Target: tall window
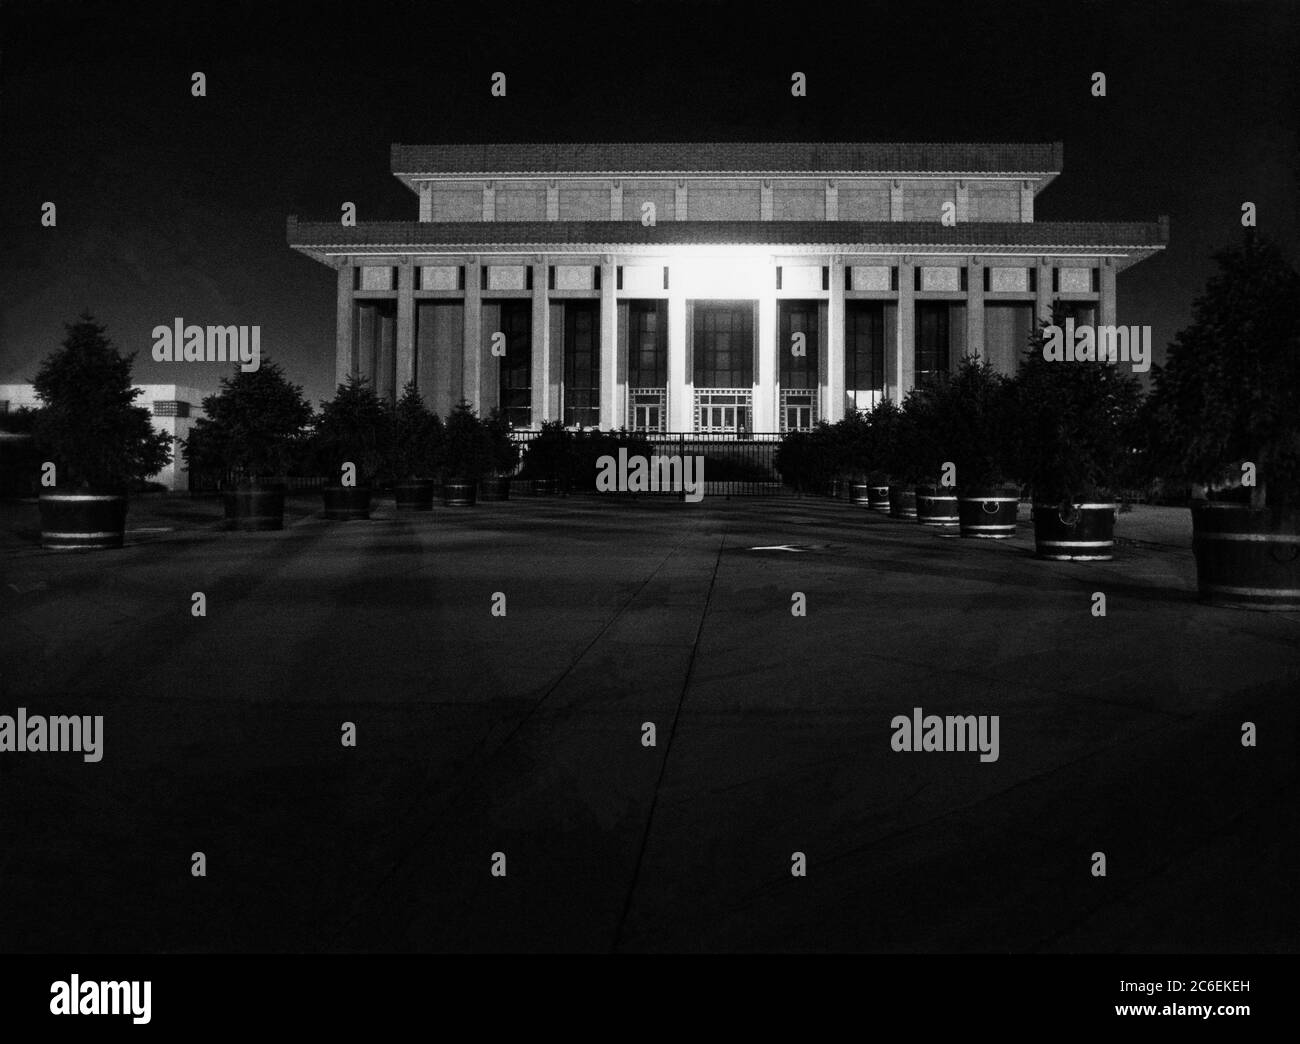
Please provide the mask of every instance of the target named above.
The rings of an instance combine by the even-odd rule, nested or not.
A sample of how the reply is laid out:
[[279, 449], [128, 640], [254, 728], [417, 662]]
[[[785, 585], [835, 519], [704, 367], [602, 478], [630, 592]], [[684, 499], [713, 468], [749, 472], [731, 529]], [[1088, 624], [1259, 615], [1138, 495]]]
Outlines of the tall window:
[[695, 388], [751, 388], [753, 383], [754, 326], [753, 307], [750, 302], [696, 302], [694, 310], [692, 353]]
[[884, 303], [875, 301], [847, 301], [845, 317], [845, 389], [854, 408], [865, 411], [875, 405], [884, 390], [885, 344]]
[[666, 300], [633, 300], [629, 302], [628, 327], [628, 383], [630, 387], [659, 388], [667, 385], [667, 331]]
[[356, 372], [370, 381], [371, 387], [379, 397], [392, 400], [395, 394], [396, 374], [396, 327], [397, 301], [392, 299], [362, 300], [357, 302]]
[[916, 307], [916, 318], [915, 379], [918, 384], [939, 374], [950, 372], [949, 338], [950, 334], [949, 311], [948, 302], [917, 302]]
[[600, 422], [600, 370], [599, 301], [568, 300], [564, 302], [564, 425], [571, 426], [597, 427]]
[[[818, 389], [818, 303], [814, 301], [780, 301], [779, 306], [779, 338], [777, 346], [781, 389]], [[796, 334], [802, 334], [802, 354], [795, 355]]]
[[512, 427], [528, 427], [531, 423], [531, 385], [532, 351], [531, 325], [532, 303], [526, 300], [501, 300], [500, 304], [501, 314], [501, 331], [506, 338], [505, 355], [500, 359], [499, 380], [499, 406]]

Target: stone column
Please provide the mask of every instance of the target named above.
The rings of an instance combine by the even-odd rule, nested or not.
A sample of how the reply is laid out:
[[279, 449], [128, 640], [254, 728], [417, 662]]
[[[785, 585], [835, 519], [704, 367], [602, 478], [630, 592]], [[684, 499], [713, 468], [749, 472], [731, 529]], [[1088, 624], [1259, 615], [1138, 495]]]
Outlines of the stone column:
[[543, 255], [532, 267], [533, 277], [531, 326], [532, 348], [532, 389], [531, 398], [533, 427], [539, 427], [544, 420], [551, 419], [548, 415], [548, 389], [550, 381], [549, 342], [548, 259]]
[[779, 431], [779, 351], [790, 351], [790, 345], [778, 345], [777, 306], [775, 283], [775, 262], [770, 257], [761, 270], [758, 304], [757, 359], [753, 397], [753, 432], [768, 433]]
[[431, 183], [427, 181], [418, 182], [419, 204], [419, 222], [429, 222], [433, 221], [432, 208], [432, 190]]
[[1098, 314], [1097, 325], [1104, 326], [1117, 324], [1116, 270], [1112, 258], [1102, 258], [1100, 262], [1100, 299], [1098, 305]]
[[398, 269], [396, 331], [396, 364], [395, 397], [399, 399], [407, 383], [415, 379], [415, 317], [414, 284], [415, 267], [409, 257], [401, 257]]
[[623, 411], [618, 393], [617, 368], [617, 354], [619, 347], [617, 343], [616, 271], [612, 257], [607, 256], [602, 261], [600, 268], [601, 287], [599, 313], [600, 349], [600, 427], [604, 430], [616, 430], [622, 423], [621, 415]]
[[670, 287], [668, 301], [668, 369], [667, 374], [668, 430], [674, 432], [691, 432], [693, 428], [693, 392], [691, 375], [688, 369], [686, 299], [682, 288], [680, 271], [674, 272], [670, 269]]
[[1034, 218], [1034, 196], [1032, 183], [1028, 181], [1022, 181], [1020, 187], [1020, 222], [1032, 222]]
[[1046, 319], [1050, 320], [1052, 299], [1052, 267], [1047, 258], [1038, 258], [1035, 263], [1036, 271], [1036, 319]]
[[903, 185], [901, 180], [892, 180], [890, 183], [890, 221], [899, 221], [903, 220]]
[[895, 372], [897, 376], [897, 383], [890, 396], [899, 404], [915, 383], [915, 318], [914, 265], [910, 258], [904, 258], [899, 265], [899, 270]]
[[682, 221], [687, 219], [688, 211], [688, 198], [687, 181], [678, 179], [675, 189], [674, 204], [675, 208], [674, 213], [674, 220]]
[[966, 223], [969, 219], [969, 193], [968, 182], [964, 180], [958, 180], [955, 184], [955, 215], [957, 223]]
[[833, 423], [845, 417], [845, 267], [843, 257], [833, 257], [830, 262], [830, 283], [827, 316], [828, 329], [827, 334], [826, 384], [821, 393], [823, 397], [821, 415], [827, 421]]
[[623, 190], [621, 180], [613, 180], [611, 183], [610, 194], [610, 220], [619, 221], [623, 220]]
[[354, 266], [346, 261], [342, 261], [339, 266], [337, 274], [336, 351], [336, 384], [344, 383], [354, 371], [354, 329], [355, 323], [353, 301]]
[[482, 302], [481, 291], [482, 265], [476, 257], [468, 261], [465, 266], [464, 328], [463, 351], [464, 364], [462, 386], [462, 394], [477, 410], [480, 406], [480, 398], [482, 367], [482, 351], [481, 326]]
[[493, 180], [484, 182], [482, 198], [482, 220], [487, 221], [491, 221], [495, 220], [495, 189]]
[[984, 310], [984, 266], [978, 262], [978, 258], [971, 258], [968, 268], [967, 293], [967, 355], [987, 360], [984, 348], [985, 335]]
[[763, 179], [760, 184], [760, 220], [769, 221], [773, 219], [773, 194], [772, 183], [770, 179]]

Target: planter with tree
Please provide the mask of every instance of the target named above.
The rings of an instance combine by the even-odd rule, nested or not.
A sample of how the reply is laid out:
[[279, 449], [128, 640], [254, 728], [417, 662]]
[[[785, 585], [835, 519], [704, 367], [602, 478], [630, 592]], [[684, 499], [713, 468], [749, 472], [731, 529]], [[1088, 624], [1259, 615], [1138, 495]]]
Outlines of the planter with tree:
[[889, 468], [896, 459], [898, 453], [901, 413], [892, 399], [882, 399], [867, 412], [867, 457], [870, 468], [866, 477], [868, 486], [869, 508], [886, 513], [891, 510], [889, 488], [891, 482]]
[[1201, 599], [1216, 605], [1277, 610], [1300, 610], [1300, 311], [1300, 276], [1280, 247], [1252, 236], [1243, 245], [1214, 255], [1219, 268], [1193, 306], [1193, 324], [1178, 333], [1169, 347], [1167, 364], [1155, 375], [1156, 458], [1170, 476], [1225, 491], [1192, 500], [1193, 544]]
[[[1059, 361], [1044, 359], [1048, 322], [1042, 319], [1013, 383], [1017, 467], [1032, 496], [1036, 549], [1039, 557], [1055, 560], [1109, 560], [1112, 556], [1117, 491], [1136, 439], [1141, 393], [1137, 380], [1119, 369], [1119, 363], [1100, 361]], [[1051, 324], [1062, 328], [1071, 308], [1059, 302], [1053, 306]]]
[[542, 424], [539, 433], [526, 445], [519, 477], [530, 481], [533, 494], [543, 496], [568, 492], [573, 473], [575, 453], [573, 433], [565, 429], [560, 421], [547, 421]]
[[400, 511], [432, 511], [434, 488], [444, 436], [442, 419], [428, 409], [414, 382], [408, 383], [393, 410], [388, 431], [389, 447], [387, 455], [387, 469], [393, 482], [396, 509]]
[[240, 531], [282, 530], [285, 492], [284, 479], [294, 461], [303, 455], [303, 438], [313, 413], [299, 386], [288, 383], [281, 368], [264, 355], [256, 371], [235, 370], [233, 376], [221, 379], [219, 393], [203, 398], [204, 416], [197, 418], [182, 448], [191, 474], [216, 474], [222, 494], [227, 527]]
[[441, 460], [443, 503], [448, 506], [472, 506], [476, 504], [478, 484], [492, 466], [491, 446], [485, 424], [477, 415], [468, 400], [461, 400], [446, 421], [444, 449]]
[[1014, 470], [1015, 420], [1011, 383], [986, 363], [974, 357], [966, 357], [952, 378], [935, 387], [933, 423], [942, 458], [955, 466], [957, 516], [962, 537], [993, 539], [1005, 539], [1015, 535], [1019, 503], [1019, 489], [1009, 480]]
[[85, 313], [70, 325], [62, 347], [45, 358], [32, 382], [41, 405], [32, 422], [34, 443], [44, 464], [53, 464], [53, 473], [42, 467], [42, 490], [39, 496], [43, 547], [54, 549], [101, 549], [123, 547], [129, 487], [162, 469], [171, 459], [170, 436], [154, 430], [147, 410], [133, 404], [141, 391], [131, 385], [133, 355], [122, 355], [89, 313]]
[[840, 474], [850, 504], [869, 507], [870, 499], [871, 439], [870, 424], [864, 415], [854, 410], [834, 426], [838, 429], [838, 451]]
[[338, 386], [334, 399], [322, 403], [314, 434], [317, 459], [328, 480], [335, 480], [323, 488], [324, 517], [329, 520], [365, 520], [369, 518], [375, 480], [384, 462], [391, 421], [389, 405], [375, 394], [367, 379], [354, 374]]
[[484, 425], [484, 434], [487, 444], [487, 455], [486, 472], [481, 478], [479, 484], [479, 498], [486, 501], [500, 501], [509, 499], [512, 478], [519, 463], [519, 449], [511, 437], [511, 428], [505, 416], [498, 410], [493, 410]]
[[903, 460], [904, 478], [914, 484], [917, 521], [924, 525], [943, 528], [957, 527], [958, 509], [956, 489], [950, 471], [945, 482], [946, 465], [952, 462], [950, 456], [952, 447], [944, 437], [945, 413], [955, 396], [952, 376], [942, 374], [925, 381], [907, 395], [903, 407], [904, 456]]

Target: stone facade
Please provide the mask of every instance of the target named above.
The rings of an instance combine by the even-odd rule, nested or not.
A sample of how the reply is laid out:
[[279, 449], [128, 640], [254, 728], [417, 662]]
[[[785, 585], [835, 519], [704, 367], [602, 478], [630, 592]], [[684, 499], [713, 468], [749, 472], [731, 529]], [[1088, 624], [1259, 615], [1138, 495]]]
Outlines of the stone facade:
[[391, 171], [418, 196], [418, 221], [342, 225], [288, 222], [290, 246], [338, 270], [336, 377], [360, 372], [389, 398], [413, 380], [433, 408], [444, 415], [463, 397], [483, 413], [501, 407], [520, 428], [556, 419], [574, 425], [673, 431], [778, 432], [868, 408], [883, 397], [899, 399], [917, 382], [974, 354], [1012, 373], [1029, 332], [1059, 298], [1099, 323], [1115, 322], [1115, 275], [1166, 244], [1168, 223], [1033, 222], [1033, 198], [1061, 172], [1061, 145], [797, 144], [393, 146]]

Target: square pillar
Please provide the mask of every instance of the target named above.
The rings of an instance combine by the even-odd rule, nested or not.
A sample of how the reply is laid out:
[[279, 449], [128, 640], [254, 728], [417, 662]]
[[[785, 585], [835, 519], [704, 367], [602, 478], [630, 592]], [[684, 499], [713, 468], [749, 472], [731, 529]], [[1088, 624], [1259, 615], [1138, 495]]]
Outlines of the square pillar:
[[790, 351], [790, 345], [778, 345], [775, 262], [769, 258], [762, 270], [758, 299], [757, 352], [753, 398], [753, 432], [758, 433], [779, 432], [779, 351]]
[[556, 180], [552, 179], [547, 181], [546, 190], [546, 221], [557, 221], [559, 218], [559, 201], [558, 188]]
[[760, 184], [760, 220], [769, 221], [773, 219], [773, 193], [772, 184], [770, 179], [763, 179]]
[[838, 220], [838, 192], [837, 181], [830, 179], [826, 181], [825, 190], [825, 220], [832, 221]]
[[1020, 187], [1020, 222], [1032, 222], [1034, 218], [1034, 194], [1032, 182], [1022, 181]]
[[914, 263], [909, 259], [903, 259], [899, 266], [895, 371], [898, 380], [890, 395], [899, 405], [915, 384], [915, 324]]
[[686, 299], [681, 289], [676, 287], [681, 281], [680, 273], [675, 278], [670, 270], [670, 290], [668, 300], [668, 368], [667, 372], [668, 430], [672, 432], [693, 432], [693, 379], [688, 367]]
[[894, 180], [890, 182], [890, 221], [899, 221], [903, 220], [903, 186], [901, 180]]
[[407, 383], [415, 379], [415, 345], [414, 341], [415, 325], [414, 279], [415, 269], [409, 257], [403, 257], [398, 267], [398, 288], [396, 326], [396, 366], [395, 399], [400, 397]]
[[613, 180], [611, 183], [610, 194], [610, 220], [619, 221], [623, 220], [623, 190], [621, 180]]
[[495, 191], [494, 182], [490, 181], [485, 181], [482, 193], [482, 220], [487, 221], [491, 221], [495, 220]]
[[1046, 259], [1039, 258], [1036, 263], [1036, 315], [1039, 320], [1050, 320], [1052, 299], [1052, 268]]
[[617, 334], [616, 273], [612, 258], [606, 258], [600, 265], [601, 284], [599, 314], [600, 337], [600, 427], [604, 430], [616, 430], [621, 424], [620, 397], [617, 393]]
[[684, 180], [678, 180], [676, 184], [674, 198], [674, 220], [681, 221], [687, 220], [688, 212], [688, 207], [687, 182]]
[[482, 313], [481, 280], [482, 265], [476, 258], [465, 264], [465, 281], [462, 396], [478, 409], [482, 380], [482, 360], [481, 319]]
[[1117, 306], [1116, 269], [1112, 258], [1102, 258], [1100, 264], [1100, 299], [1098, 305], [1098, 325], [1117, 325]]
[[966, 330], [967, 354], [973, 357], [986, 360], [984, 346], [985, 338], [984, 291], [983, 287], [984, 267], [976, 258], [972, 258], [968, 268], [967, 291]]
[[424, 180], [418, 184], [419, 200], [419, 222], [431, 222], [433, 218], [432, 211], [432, 187], [430, 182]]
[[827, 315], [827, 332], [826, 383], [822, 390], [822, 405], [821, 416], [829, 422], [834, 423], [844, 418], [846, 407], [845, 376], [845, 268], [843, 258], [835, 257], [830, 260], [830, 285]]
[[969, 195], [968, 182], [964, 180], [958, 180], [955, 184], [955, 215], [957, 223], [966, 223], [969, 219]]
[[354, 345], [354, 317], [353, 296], [354, 266], [345, 262], [340, 264], [337, 273], [336, 352], [336, 385], [345, 382], [354, 371], [355, 364]]
[[544, 420], [552, 419], [548, 411], [548, 398], [547, 391], [550, 384], [549, 359], [549, 331], [548, 268], [547, 259], [543, 257], [532, 266], [533, 281], [531, 326], [532, 348], [532, 427], [539, 427]]

